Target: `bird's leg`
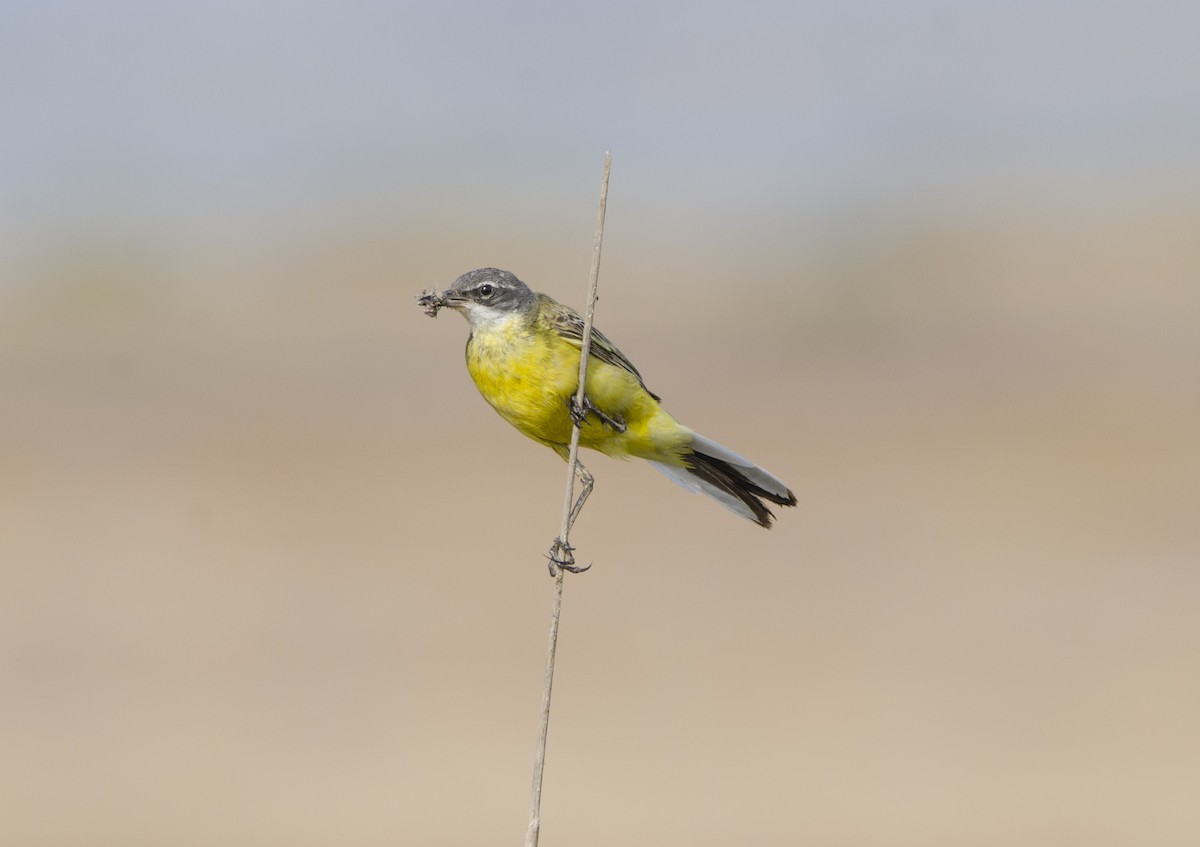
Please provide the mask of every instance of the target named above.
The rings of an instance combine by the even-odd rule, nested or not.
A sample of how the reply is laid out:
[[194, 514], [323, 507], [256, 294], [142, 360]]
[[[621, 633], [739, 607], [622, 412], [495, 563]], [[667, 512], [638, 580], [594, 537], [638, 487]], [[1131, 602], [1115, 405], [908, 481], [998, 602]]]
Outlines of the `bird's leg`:
[[627, 429], [627, 425], [620, 417], [614, 416], [610, 416], [593, 406], [592, 410], [602, 422], [609, 426], [618, 433], [624, 433]]
[[593, 414], [603, 423], [609, 426], [618, 433], [624, 433], [627, 429], [627, 425], [621, 417], [609, 416], [593, 404], [585, 394], [582, 408], [576, 403], [574, 395], [567, 399], [571, 421], [578, 426], [582, 426], [588, 415]]
[[[557, 576], [556, 567], [571, 573], [581, 573], [589, 569], [592, 565], [576, 566], [573, 554], [574, 548], [561, 538], [556, 537], [553, 542], [548, 555], [548, 566], [551, 577]], [[582, 465], [577, 462], [576, 469], [581, 481], [581, 490], [568, 515], [567, 526], [568, 533], [594, 486], [594, 476]]]
[[567, 524], [568, 528], [572, 527], [585, 502], [592, 491], [594, 486], [594, 477], [582, 464], [577, 462], [576, 468], [581, 482], [581, 490], [575, 502], [570, 511]]

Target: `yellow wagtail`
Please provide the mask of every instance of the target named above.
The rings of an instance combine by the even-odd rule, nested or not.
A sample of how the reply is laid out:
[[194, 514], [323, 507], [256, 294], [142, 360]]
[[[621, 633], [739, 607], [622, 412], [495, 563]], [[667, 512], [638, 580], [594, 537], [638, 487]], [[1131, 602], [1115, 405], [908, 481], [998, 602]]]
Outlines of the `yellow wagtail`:
[[769, 529], [773, 515], [763, 501], [795, 507], [796, 497], [781, 480], [732, 451], [680, 424], [660, 406], [660, 397], [649, 391], [637, 369], [605, 335], [593, 328], [585, 390], [585, 410], [574, 410], [584, 323], [575, 311], [528, 287], [511, 272], [484, 267], [462, 275], [443, 294], [427, 293], [419, 301], [433, 317], [442, 306], [459, 311], [472, 327], [465, 351], [468, 370], [482, 396], [503, 418], [525, 435], [547, 446], [567, 460], [574, 419], [581, 420], [580, 444], [618, 458], [642, 457], [686, 490], [702, 492], [737, 514]]

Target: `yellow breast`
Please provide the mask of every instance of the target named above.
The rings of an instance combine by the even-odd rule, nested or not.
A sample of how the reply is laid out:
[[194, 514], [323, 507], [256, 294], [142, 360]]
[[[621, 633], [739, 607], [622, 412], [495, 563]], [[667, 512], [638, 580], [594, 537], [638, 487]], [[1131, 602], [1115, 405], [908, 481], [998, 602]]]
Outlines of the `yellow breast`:
[[[516, 316], [475, 328], [466, 347], [467, 368], [483, 398], [507, 421], [524, 434], [566, 456], [572, 428], [568, 402], [577, 387], [580, 349], [543, 324]], [[634, 375], [623, 369], [594, 358], [589, 360], [586, 392], [590, 400], [608, 416], [623, 422], [627, 429], [622, 433], [590, 416], [581, 429], [581, 445], [619, 457], [632, 455], [675, 463], [691, 433], [673, 420], [646, 391]]]
[[[563, 441], [562, 432], [565, 426], [569, 440], [570, 420], [564, 398], [572, 391], [577, 379], [554, 345], [519, 316], [514, 316], [506, 320], [475, 328], [468, 342], [466, 353], [468, 370], [482, 396], [502, 417], [527, 436], [552, 446]], [[578, 368], [577, 354], [574, 367]]]

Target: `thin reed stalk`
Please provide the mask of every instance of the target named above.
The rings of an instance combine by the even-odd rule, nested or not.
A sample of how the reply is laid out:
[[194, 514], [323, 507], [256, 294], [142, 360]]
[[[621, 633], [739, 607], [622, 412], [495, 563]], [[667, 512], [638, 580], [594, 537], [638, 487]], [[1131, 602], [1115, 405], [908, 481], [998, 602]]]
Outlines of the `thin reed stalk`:
[[[581, 420], [577, 419], [573, 427], [568, 456], [568, 469], [560, 534], [550, 549], [551, 569], [554, 574], [554, 588], [551, 619], [531, 794], [529, 823], [525, 839], [525, 847], [537, 847], [540, 834], [540, 810], [546, 749], [559, 626], [566, 569], [554, 566], [558, 556], [571, 561], [570, 530], [591, 488], [591, 476], [579, 462], [578, 456]], [[609, 177], [611, 166], [611, 152], [606, 152], [601, 187], [584, 321], [578, 383], [575, 399], [575, 409], [584, 409], [585, 387], [597, 293]], [[583, 487], [579, 499], [575, 501], [574, 484], [577, 473], [581, 476]]]

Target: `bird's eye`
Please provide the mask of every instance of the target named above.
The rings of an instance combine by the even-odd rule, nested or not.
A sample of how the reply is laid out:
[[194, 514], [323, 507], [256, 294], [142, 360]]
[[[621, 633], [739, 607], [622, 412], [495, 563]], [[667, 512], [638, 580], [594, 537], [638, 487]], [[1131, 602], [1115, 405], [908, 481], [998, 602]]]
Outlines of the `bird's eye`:
[[495, 292], [495, 287], [489, 283], [484, 283], [478, 287], [478, 292], [481, 297], [490, 298]]

